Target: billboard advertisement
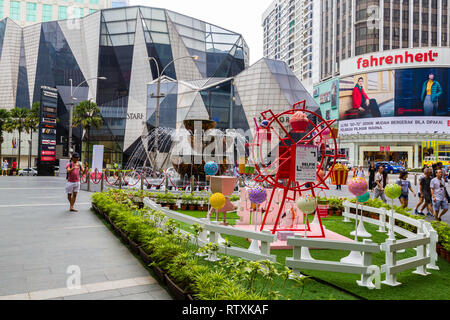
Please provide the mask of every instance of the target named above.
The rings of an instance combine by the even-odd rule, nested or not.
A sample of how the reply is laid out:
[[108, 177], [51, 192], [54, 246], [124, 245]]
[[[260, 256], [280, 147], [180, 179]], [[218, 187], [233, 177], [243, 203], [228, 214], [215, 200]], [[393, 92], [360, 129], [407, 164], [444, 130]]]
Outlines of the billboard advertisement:
[[340, 83], [339, 79], [333, 79], [314, 87], [314, 94], [313, 94], [315, 101], [319, 104], [322, 116], [324, 119], [329, 120], [339, 119], [339, 87]]
[[450, 48], [430, 48], [401, 49], [377, 52], [353, 57], [342, 61], [340, 67], [339, 96], [339, 105], [340, 135], [395, 133], [450, 133]]
[[413, 68], [378, 71], [347, 76], [340, 79], [339, 88], [339, 114], [341, 135], [358, 134], [405, 133], [450, 133], [450, 68], [423, 68]]

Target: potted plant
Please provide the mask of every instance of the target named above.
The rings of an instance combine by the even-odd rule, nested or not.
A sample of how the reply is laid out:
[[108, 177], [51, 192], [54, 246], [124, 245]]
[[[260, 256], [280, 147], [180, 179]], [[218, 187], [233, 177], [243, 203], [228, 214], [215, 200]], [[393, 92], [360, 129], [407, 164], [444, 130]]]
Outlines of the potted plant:
[[188, 208], [189, 199], [189, 195], [185, 194], [184, 193], [181, 197], [181, 210], [186, 211]]
[[188, 207], [190, 211], [195, 211], [196, 207], [194, 197], [193, 195], [189, 195], [188, 197], [189, 197]]

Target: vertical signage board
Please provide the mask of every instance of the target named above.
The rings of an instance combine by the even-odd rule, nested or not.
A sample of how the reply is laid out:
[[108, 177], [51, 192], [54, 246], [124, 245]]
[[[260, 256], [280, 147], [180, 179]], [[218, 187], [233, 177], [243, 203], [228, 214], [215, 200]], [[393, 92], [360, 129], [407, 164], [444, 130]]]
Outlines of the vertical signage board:
[[40, 111], [39, 129], [38, 150], [38, 176], [54, 176], [54, 167], [56, 160], [56, 141], [57, 119], [58, 91], [54, 88], [43, 86], [41, 88]]
[[92, 168], [92, 171], [95, 171], [96, 169], [101, 173], [103, 169], [104, 150], [104, 146], [102, 145], [94, 145], [93, 148]]

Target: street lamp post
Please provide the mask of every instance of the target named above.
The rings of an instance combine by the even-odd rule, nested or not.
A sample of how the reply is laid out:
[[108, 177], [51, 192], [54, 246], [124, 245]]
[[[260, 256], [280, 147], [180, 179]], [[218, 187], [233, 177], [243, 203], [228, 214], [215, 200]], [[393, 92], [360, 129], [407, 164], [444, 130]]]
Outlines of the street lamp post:
[[166, 65], [164, 69], [160, 73], [159, 65], [157, 61], [154, 57], [148, 57], [148, 61], [154, 61], [157, 68], [158, 75], [157, 82], [157, 92], [156, 96], [152, 94], [151, 97], [156, 99], [156, 106], [155, 117], [156, 115], [155, 126], [156, 131], [155, 140], [155, 150], [154, 148], [155, 156], [155, 160], [154, 164], [155, 168], [153, 168], [153, 177], [156, 178], [156, 169], [157, 155], [159, 148], [159, 133], [160, 103], [160, 99], [166, 96], [161, 94], [161, 77], [170, 65], [176, 61], [182, 59], [190, 58], [194, 60], [198, 60], [199, 56], [185, 56], [173, 60]]
[[94, 80], [107, 80], [107, 78], [105, 77], [94, 77], [96, 78], [91, 78], [86, 80], [81, 83], [73, 90], [73, 80], [69, 78], [71, 90], [70, 106], [69, 117], [69, 131], [68, 144], [69, 152], [70, 156], [73, 152], [72, 144], [72, 140], [73, 112], [73, 106], [74, 96], [76, 92], [81, 86], [89, 81]]

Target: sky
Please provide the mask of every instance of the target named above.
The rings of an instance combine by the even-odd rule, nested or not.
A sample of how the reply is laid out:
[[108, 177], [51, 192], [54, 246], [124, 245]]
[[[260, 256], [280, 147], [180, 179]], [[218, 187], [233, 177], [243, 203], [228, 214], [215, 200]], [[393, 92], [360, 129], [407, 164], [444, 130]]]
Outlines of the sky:
[[262, 15], [273, 0], [131, 0], [130, 5], [143, 5], [168, 9], [216, 25], [243, 35], [246, 42], [250, 49], [250, 64], [254, 63], [263, 57], [263, 38]]

